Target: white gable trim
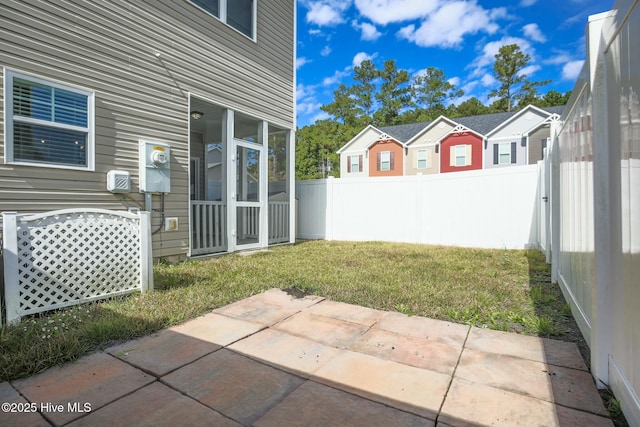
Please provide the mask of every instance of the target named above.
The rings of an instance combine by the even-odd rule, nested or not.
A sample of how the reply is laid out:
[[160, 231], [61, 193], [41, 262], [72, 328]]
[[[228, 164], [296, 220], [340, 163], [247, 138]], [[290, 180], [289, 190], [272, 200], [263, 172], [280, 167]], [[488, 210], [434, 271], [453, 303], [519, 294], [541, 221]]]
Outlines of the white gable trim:
[[391, 136], [386, 133], [382, 132], [379, 136], [368, 145], [366, 146], [366, 150], [369, 150], [372, 146], [381, 141], [384, 141], [391, 140], [398, 143], [401, 147], [405, 148], [405, 144], [395, 138]]
[[545, 125], [549, 125], [553, 122], [558, 122], [560, 119], [560, 115], [553, 113], [548, 117], [544, 120], [535, 125], [531, 128], [524, 132], [523, 131], [523, 136], [526, 137], [538, 130], [541, 127]]
[[[437, 125], [443, 122], [445, 122], [455, 127], [457, 123], [455, 121], [448, 118], [442, 115], [441, 115], [433, 121], [428, 125], [426, 126], [420, 131], [406, 142], [405, 145], [407, 147], [413, 143], [423, 135]], [[433, 144], [437, 144], [437, 141], [434, 141]]]
[[508, 125], [509, 124], [519, 119], [523, 115], [530, 111], [536, 112], [541, 114], [547, 117], [552, 114], [540, 108], [530, 104], [524, 108], [511, 117], [506, 120], [489, 132], [487, 133], [486, 137], [488, 138], [492, 135]]
[[375, 131], [379, 134], [383, 134], [384, 133], [374, 126], [369, 124], [361, 131], [344, 145], [339, 149], [338, 149], [336, 153], [339, 154], [343, 153], [349, 146], [360, 138], [366, 131], [370, 130], [370, 129]]

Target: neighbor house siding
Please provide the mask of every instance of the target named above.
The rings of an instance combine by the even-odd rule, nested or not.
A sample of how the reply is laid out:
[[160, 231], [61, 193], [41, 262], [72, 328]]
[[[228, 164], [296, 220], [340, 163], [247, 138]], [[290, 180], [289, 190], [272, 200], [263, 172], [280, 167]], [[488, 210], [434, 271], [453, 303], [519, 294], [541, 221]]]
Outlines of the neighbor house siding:
[[[259, 0], [257, 6], [257, 42], [253, 41], [185, 0], [162, 0], [151, 2], [94, 2], [61, 0], [54, 2], [24, 1], [3, 1], [0, 5], [0, 66], [95, 92], [95, 172], [15, 165], [0, 163], [0, 211], [37, 212], [63, 208], [93, 207], [119, 210], [144, 206], [143, 194], [138, 193], [138, 139], [163, 141], [171, 146], [171, 191], [165, 199], [166, 216], [179, 218], [179, 231], [160, 232], [154, 236], [154, 257], [186, 254], [189, 246], [188, 117], [190, 92], [286, 128], [294, 128], [294, 1]], [[106, 192], [106, 173], [112, 169], [127, 169], [133, 177], [132, 191], [127, 197]], [[159, 215], [152, 216], [152, 229], [159, 227]], [[155, 196], [153, 209], [159, 209], [159, 197]], [[4, 161], [4, 142], [0, 151]], [[0, 107], [4, 118], [4, 101]]]
[[[479, 136], [470, 132], [464, 132], [460, 133], [453, 133], [445, 137], [440, 144], [440, 173], [463, 171], [469, 170], [482, 169], [483, 143], [482, 138]], [[450, 154], [451, 152], [451, 148], [459, 145], [471, 145], [471, 164], [464, 166], [452, 166]]]
[[[340, 176], [344, 178], [355, 177], [364, 177], [369, 176], [369, 168], [367, 147], [381, 135], [380, 131], [372, 127], [367, 127], [347, 143], [340, 151]], [[349, 157], [355, 155], [363, 155], [362, 171], [358, 172], [350, 172], [348, 167]]]
[[528, 138], [528, 163], [532, 164], [536, 163], [542, 159], [543, 140], [546, 142], [550, 135], [550, 130], [549, 126], [545, 126], [540, 128], [536, 131], [530, 134]]
[[[485, 151], [484, 165], [485, 169], [523, 165], [528, 164], [526, 159], [527, 155], [526, 138], [519, 136], [509, 138], [493, 138], [488, 140], [486, 145], [487, 147]], [[495, 154], [495, 150], [499, 150], [500, 144], [506, 144], [510, 144], [510, 152], [512, 155], [509, 163], [504, 164], [496, 163]], [[513, 149], [513, 144], [515, 144], [515, 153]], [[513, 158], [515, 154], [515, 159]]]
[[[403, 159], [404, 149], [400, 143], [392, 140], [383, 140], [377, 142], [370, 147], [368, 155], [369, 171], [369, 176], [403, 176]], [[391, 153], [391, 168], [388, 170], [379, 170], [378, 165], [378, 158], [381, 153], [387, 151]]]

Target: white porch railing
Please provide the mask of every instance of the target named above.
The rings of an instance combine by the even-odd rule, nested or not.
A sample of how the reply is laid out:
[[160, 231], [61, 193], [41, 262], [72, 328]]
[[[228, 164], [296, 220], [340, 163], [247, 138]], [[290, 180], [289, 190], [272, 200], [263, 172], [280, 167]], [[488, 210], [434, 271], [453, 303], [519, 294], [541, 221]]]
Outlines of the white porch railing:
[[[199, 255], [224, 252], [228, 249], [227, 232], [226, 203], [218, 201], [191, 201], [192, 244], [191, 255]], [[289, 243], [290, 202], [286, 201], [269, 201], [268, 214], [268, 244]], [[253, 207], [244, 207], [238, 217], [238, 239], [257, 239], [259, 235], [259, 208]]]
[[191, 255], [200, 255], [226, 251], [228, 243], [227, 238], [226, 203], [218, 201], [191, 201], [191, 219], [192, 223], [191, 250]]
[[153, 287], [151, 264], [151, 237], [148, 213], [133, 214], [125, 212], [102, 210], [68, 209], [33, 215], [18, 215], [14, 212], [3, 213], [3, 251], [6, 317], [8, 322], [18, 321], [23, 316], [136, 291], [145, 292]]
[[269, 205], [268, 220], [269, 224], [268, 239], [269, 244], [285, 243], [289, 242], [290, 202], [286, 201], [269, 201]]

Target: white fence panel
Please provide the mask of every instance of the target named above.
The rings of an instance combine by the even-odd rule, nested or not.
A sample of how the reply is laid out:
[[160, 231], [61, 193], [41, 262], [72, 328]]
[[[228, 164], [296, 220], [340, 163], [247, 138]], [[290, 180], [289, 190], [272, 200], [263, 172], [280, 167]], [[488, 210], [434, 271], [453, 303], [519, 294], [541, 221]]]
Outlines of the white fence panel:
[[298, 238], [361, 241], [373, 240], [490, 248], [519, 248], [538, 247], [538, 165], [530, 165], [490, 170], [472, 171], [433, 175], [421, 175], [386, 178], [334, 179], [297, 182], [297, 192], [300, 202]]
[[5, 302], [7, 322], [16, 322], [23, 316], [99, 299], [137, 291], [145, 292], [152, 287], [151, 254], [151, 239], [148, 213], [135, 214], [97, 209], [92, 210], [70, 209], [29, 216], [24, 216], [13, 213], [3, 213], [3, 247], [5, 290]]

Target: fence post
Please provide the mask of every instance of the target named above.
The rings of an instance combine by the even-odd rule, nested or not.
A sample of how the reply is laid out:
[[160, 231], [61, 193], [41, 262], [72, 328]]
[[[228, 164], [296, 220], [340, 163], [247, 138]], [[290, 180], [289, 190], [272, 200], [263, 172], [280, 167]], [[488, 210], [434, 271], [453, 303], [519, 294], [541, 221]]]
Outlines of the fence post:
[[334, 232], [334, 176], [329, 176], [325, 182], [326, 188], [326, 215], [325, 222], [326, 226], [325, 231], [325, 240], [333, 240]]
[[140, 258], [140, 270], [141, 292], [153, 291], [153, 269], [152, 246], [152, 242], [150, 220], [150, 213], [141, 211], [139, 213]]
[[15, 323], [20, 320], [19, 284], [18, 269], [18, 253], [17, 230], [17, 212], [2, 212], [3, 222], [3, 247], [4, 277], [6, 318], [7, 324]]
[[422, 230], [424, 203], [423, 192], [423, 188], [424, 182], [422, 173], [418, 173], [415, 177], [416, 183], [416, 191], [415, 198], [416, 202], [415, 217], [415, 243], [423, 243], [422, 238]]

